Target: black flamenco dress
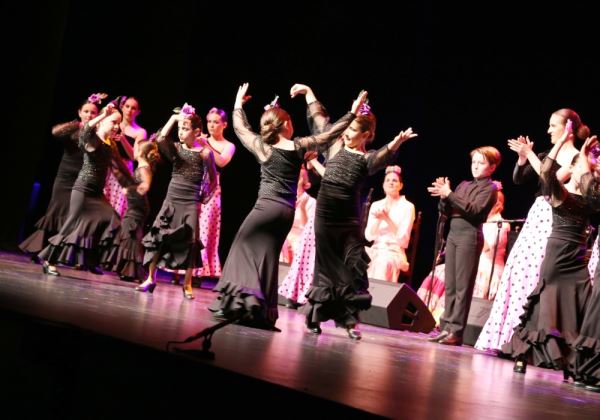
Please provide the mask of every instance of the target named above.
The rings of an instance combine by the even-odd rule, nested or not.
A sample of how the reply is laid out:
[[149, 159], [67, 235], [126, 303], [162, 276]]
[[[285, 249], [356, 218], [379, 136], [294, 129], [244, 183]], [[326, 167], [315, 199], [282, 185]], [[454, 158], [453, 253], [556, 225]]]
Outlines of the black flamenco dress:
[[73, 121], [68, 123], [60, 124], [54, 127], [52, 133], [63, 145], [63, 153], [54, 182], [51, 197], [45, 215], [40, 218], [35, 225], [36, 230], [19, 245], [21, 250], [30, 254], [37, 254], [48, 245], [48, 239], [58, 233], [66, 220], [69, 212], [69, 204], [73, 187], [83, 163], [83, 154], [78, 145], [80, 129], [80, 121]]
[[165, 136], [161, 134], [158, 138], [158, 143], [161, 154], [173, 164], [172, 174], [165, 199], [149, 231], [144, 237], [142, 242], [145, 249], [143, 264], [147, 265], [158, 255], [157, 265], [171, 269], [183, 269], [201, 267], [202, 263], [200, 253], [202, 246], [199, 236], [198, 216], [200, 203], [205, 197], [209, 197], [215, 184], [215, 173], [214, 162], [211, 152], [206, 147], [200, 151], [190, 150], [180, 143], [174, 143], [173, 136]]
[[[318, 194], [315, 215], [315, 238], [316, 252], [313, 285], [306, 294], [308, 301], [300, 311], [306, 315], [306, 321], [309, 326], [332, 318], [338, 326], [346, 328], [355, 326], [359, 321], [359, 311], [369, 309], [372, 298], [368, 291], [369, 286], [367, 272], [370, 259], [365, 250], [366, 241], [364, 232], [361, 197], [363, 188], [368, 177], [394, 161], [398, 153], [390, 150], [387, 145], [375, 151], [370, 151], [365, 154], [358, 154], [345, 149], [343, 141], [339, 139], [323, 150], [326, 157], [326, 168]], [[307, 109], [307, 119], [311, 131], [318, 133], [329, 127], [329, 116], [325, 108], [318, 100], [310, 104]]]
[[560, 370], [565, 367], [565, 361], [570, 355], [572, 346], [579, 335], [585, 309], [591, 293], [591, 285], [586, 258], [587, 230], [590, 216], [594, 211], [585, 197], [567, 192], [556, 178], [556, 172], [559, 166], [554, 160], [546, 158], [543, 162], [540, 174], [545, 194], [549, 196], [553, 217], [552, 231], [548, 240], [545, 256], [541, 266], [539, 282], [533, 292], [528, 296], [521, 319], [520, 325], [516, 327], [511, 340], [502, 346], [502, 352], [518, 359], [525, 360], [536, 365]]
[[69, 213], [66, 221], [58, 233], [49, 239], [49, 245], [41, 251], [38, 256], [53, 265], [59, 263], [66, 265], [92, 268], [99, 265], [102, 251], [111, 245], [120, 225], [120, 218], [107, 201], [103, 193], [107, 172], [115, 158], [114, 146], [101, 140], [96, 133], [95, 128], [86, 124], [81, 131], [79, 139], [79, 146], [84, 152], [84, 158], [82, 167], [74, 184], [70, 199]]
[[341, 146], [335, 155], [330, 151], [317, 199], [315, 218], [315, 238], [316, 248], [315, 271], [313, 285], [306, 294], [308, 301], [301, 310], [307, 317], [307, 325], [333, 319], [337, 326], [347, 328], [355, 326], [359, 321], [358, 311], [370, 308], [372, 298], [368, 291], [369, 286], [367, 272], [370, 259], [365, 250], [366, 242], [361, 221], [361, 192], [368, 176], [373, 174], [394, 160], [395, 154], [390, 151], [387, 145], [376, 151], [370, 151], [365, 154], [354, 153]]
[[[597, 266], [594, 277], [592, 293], [585, 311], [579, 337], [573, 342], [572, 346], [573, 352], [570, 357], [570, 368], [572, 376], [586, 384], [594, 386], [598, 392], [600, 384], [600, 270]], [[587, 174], [582, 177], [581, 188], [588, 200], [595, 206], [596, 210], [600, 210], [600, 181], [592, 177], [591, 174]]]
[[286, 237], [293, 224], [298, 181], [300, 169], [306, 151], [333, 142], [353, 120], [353, 114], [349, 113], [333, 124], [329, 130], [319, 135], [294, 139], [294, 150], [286, 150], [266, 144], [260, 136], [252, 131], [243, 109], [235, 109], [233, 115], [233, 123], [236, 134], [246, 148], [254, 154], [261, 167], [261, 178], [257, 201], [238, 231], [226, 259], [220, 280], [213, 290], [220, 294], [208, 309], [214, 312], [220, 311], [226, 317], [239, 317], [241, 323], [251, 326], [268, 329], [273, 329], [278, 316], [277, 301], [279, 255]]
[[147, 176], [151, 176], [151, 169], [147, 166], [136, 168], [126, 187], [127, 191], [127, 210], [122, 220], [120, 229], [110, 249], [106, 250], [102, 258], [102, 264], [106, 269], [118, 273], [122, 279], [143, 279], [146, 275], [143, 265], [144, 249], [142, 244], [142, 240], [144, 235], [144, 227], [150, 211], [150, 207], [148, 198], [145, 194], [141, 195], [137, 190], [138, 185], [142, 182], [142, 175], [145, 171]]

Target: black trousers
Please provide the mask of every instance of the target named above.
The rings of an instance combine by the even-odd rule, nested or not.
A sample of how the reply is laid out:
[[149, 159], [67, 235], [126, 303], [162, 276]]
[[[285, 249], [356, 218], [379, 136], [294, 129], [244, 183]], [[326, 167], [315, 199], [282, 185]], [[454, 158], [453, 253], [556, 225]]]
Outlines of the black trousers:
[[445, 261], [445, 310], [440, 320], [442, 329], [461, 337], [465, 328], [471, 303], [480, 255], [483, 245], [483, 235], [480, 226], [475, 227], [464, 219], [460, 218], [452, 218], [446, 246]]

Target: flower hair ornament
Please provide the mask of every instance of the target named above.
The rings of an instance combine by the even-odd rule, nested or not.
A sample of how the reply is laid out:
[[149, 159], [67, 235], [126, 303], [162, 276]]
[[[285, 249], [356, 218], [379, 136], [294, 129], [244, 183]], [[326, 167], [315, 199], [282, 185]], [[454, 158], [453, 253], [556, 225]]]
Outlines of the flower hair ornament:
[[372, 113], [371, 108], [370, 104], [369, 106], [369, 101], [367, 98], [365, 101], [360, 107], [358, 111], [358, 114], [361, 115], [368, 115]]
[[122, 107], [122, 106], [127, 98], [123, 96], [117, 96], [116, 98], [109, 102], [109, 104], [111, 104], [117, 109], [121, 109]]
[[600, 159], [600, 144], [596, 143], [590, 148], [589, 153], [592, 156], [596, 159]]
[[157, 138], [157, 134], [156, 132], [152, 134], [147, 140], [149, 142], [155, 142]]
[[267, 111], [273, 108], [279, 108], [279, 97], [277, 94], [274, 99], [268, 104], [264, 107], [264, 110]]
[[91, 94], [88, 98], [88, 102], [94, 104], [98, 105], [101, 104], [102, 100], [108, 97], [109, 96], [105, 93], [93, 93], [95, 94]]
[[179, 113], [183, 114], [184, 118], [188, 119], [195, 115], [196, 114], [195, 109], [194, 107], [190, 105], [186, 102], [181, 108], [177, 107], [173, 109], [173, 112], [178, 114]]
[[394, 166], [387, 166], [385, 172], [385, 174], [392, 173], [396, 173], [399, 177], [401, 174], [401, 167], [397, 165], [392, 165]]

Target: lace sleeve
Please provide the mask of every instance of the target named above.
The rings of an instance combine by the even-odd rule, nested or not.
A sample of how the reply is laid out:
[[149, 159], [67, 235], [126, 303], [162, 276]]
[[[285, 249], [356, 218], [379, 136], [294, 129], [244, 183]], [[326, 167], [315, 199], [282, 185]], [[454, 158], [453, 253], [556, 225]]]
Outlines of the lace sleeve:
[[388, 165], [395, 160], [397, 154], [399, 149], [396, 150], [396, 152], [392, 152], [387, 145], [386, 145], [374, 151], [368, 151], [366, 155], [367, 165], [369, 175], [372, 175], [383, 168]]
[[534, 174], [537, 175], [532, 167], [529, 162], [522, 165], [515, 164], [513, 172], [513, 181], [516, 185], [520, 185], [524, 183], [528, 180], [532, 178]]
[[[517, 185], [521, 185], [528, 182], [539, 178], [539, 176], [535, 170], [532, 166], [528, 160], [524, 165], [520, 165], [519, 166], [517, 162], [513, 171], [513, 182]], [[537, 155], [540, 161], [543, 161], [546, 156], [547, 156], [548, 152], [542, 152]]]
[[348, 112], [348, 113], [332, 124], [327, 127], [327, 130], [322, 133], [311, 136], [296, 138], [297, 147], [302, 147], [311, 150], [317, 149], [322, 150], [328, 148], [336, 143], [336, 141], [346, 128], [348, 127], [355, 117], [352, 113]]
[[314, 134], [318, 134], [322, 133], [327, 130], [330, 126], [330, 118], [327, 112], [322, 104], [318, 101], [314, 101], [307, 105], [307, 121], [309, 126], [310, 132]]
[[204, 163], [202, 178], [202, 182], [200, 194], [200, 200], [202, 204], [206, 204], [211, 199], [213, 195], [216, 190], [217, 184], [217, 176], [214, 157], [213, 151], [208, 148], [206, 148], [201, 151]]
[[251, 127], [247, 119], [245, 111], [241, 108], [236, 108], [233, 113], [233, 125], [235, 133], [242, 143], [242, 145], [254, 155], [259, 162], [264, 162], [270, 155], [270, 146], [266, 145], [265, 144], [259, 134], [253, 132]]
[[179, 158], [178, 152], [172, 137], [171, 135], [164, 135], [161, 129], [157, 136], [157, 144], [161, 155], [171, 162], [172, 162]]
[[559, 206], [565, 199], [568, 193], [564, 187], [559, 181], [556, 176], [556, 173], [560, 166], [554, 159], [547, 157], [542, 162], [540, 170], [540, 178], [542, 182], [542, 190], [544, 195], [549, 196], [553, 207]]
[[580, 189], [583, 195], [590, 205], [595, 211], [600, 211], [600, 181], [594, 177], [591, 173], [587, 173], [582, 176], [580, 182]]
[[90, 127], [88, 123], [86, 123], [80, 132], [79, 139], [79, 148], [84, 151], [93, 151], [98, 147], [100, 140], [96, 134], [95, 127]]
[[55, 125], [52, 129], [52, 133], [53, 137], [57, 138], [61, 138], [70, 137], [76, 133], [79, 128], [79, 121], [77, 120], [72, 121]]

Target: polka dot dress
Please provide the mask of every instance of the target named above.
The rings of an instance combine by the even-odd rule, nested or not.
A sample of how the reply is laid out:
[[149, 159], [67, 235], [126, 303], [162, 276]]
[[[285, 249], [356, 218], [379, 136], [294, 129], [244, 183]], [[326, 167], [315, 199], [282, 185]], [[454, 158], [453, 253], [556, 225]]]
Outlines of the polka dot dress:
[[511, 339], [514, 327], [518, 325], [520, 321], [519, 317], [523, 312], [523, 306], [527, 301], [527, 297], [534, 289], [538, 282], [540, 269], [545, 254], [547, 241], [552, 229], [552, 211], [551, 207], [544, 197], [540, 196], [536, 200], [530, 210], [523, 228], [514, 244], [506, 263], [492, 308], [491, 313], [474, 347], [481, 350], [500, 350], [501, 346]]
[[202, 267], [195, 269], [194, 275], [198, 277], [221, 277], [221, 265], [218, 250], [220, 237], [221, 215], [221, 188], [219, 184], [209, 202], [201, 206], [201, 212], [199, 217], [200, 239], [204, 247], [201, 252], [202, 263]]
[[600, 234], [598, 234], [593, 245], [590, 260], [588, 264], [588, 270], [590, 274], [590, 276], [592, 280], [593, 281], [600, 255], [599, 248], [599, 243]]
[[[117, 179], [109, 169], [106, 180], [106, 182], [104, 189], [104, 194], [107, 200], [113, 208], [119, 215], [122, 219], [127, 209], [127, 202], [126, 195], [122, 191], [123, 187], [119, 183]], [[124, 161], [131, 173], [133, 170], [133, 161]]]
[[301, 234], [294, 248], [293, 255], [293, 260], [287, 275], [277, 290], [279, 294], [299, 304], [305, 304], [307, 301], [305, 294], [312, 285], [315, 266], [315, 237], [314, 228], [316, 201], [313, 197], [309, 197], [309, 201], [306, 205], [307, 221]]

